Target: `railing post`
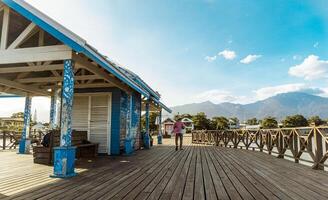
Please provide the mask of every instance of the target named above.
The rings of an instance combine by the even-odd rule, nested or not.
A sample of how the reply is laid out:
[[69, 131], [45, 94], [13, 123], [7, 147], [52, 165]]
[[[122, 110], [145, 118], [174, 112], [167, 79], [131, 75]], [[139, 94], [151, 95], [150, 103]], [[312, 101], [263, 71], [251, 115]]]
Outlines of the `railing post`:
[[6, 136], [6, 132], [4, 131], [2, 131], [3, 137], [3, 146], [2, 147], [4, 151], [6, 148], [6, 139], [7, 141]]
[[314, 133], [315, 145], [314, 149], [315, 157], [315, 162], [312, 168], [314, 169], [323, 170], [324, 170], [324, 165], [320, 163], [320, 162], [323, 157], [323, 153], [322, 138], [323, 140], [321, 133], [316, 129], [318, 128], [314, 128]]
[[283, 149], [284, 141], [283, 134], [280, 130], [279, 133], [277, 135], [278, 139], [277, 137], [277, 145], [278, 153], [279, 153], [277, 157], [278, 158], [284, 158]]
[[61, 117], [61, 128], [60, 147], [54, 147], [54, 175], [51, 177], [66, 178], [71, 177], [76, 175], [75, 170], [75, 157], [76, 147], [71, 146], [72, 128], [71, 129], [72, 116], [72, 112], [74, 92], [74, 60], [64, 60], [64, 67], [62, 89], [62, 94]]
[[299, 158], [297, 156], [299, 151], [298, 148], [298, 138], [297, 131], [296, 129], [293, 133], [291, 140], [292, 138], [292, 145], [294, 153], [294, 157], [295, 163], [299, 163]]

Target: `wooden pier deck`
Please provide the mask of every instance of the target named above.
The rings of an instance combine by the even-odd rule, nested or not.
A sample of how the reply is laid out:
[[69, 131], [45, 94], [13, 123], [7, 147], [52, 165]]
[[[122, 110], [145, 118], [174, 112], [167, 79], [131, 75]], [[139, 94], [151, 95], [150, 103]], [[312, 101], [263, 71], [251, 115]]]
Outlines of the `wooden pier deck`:
[[0, 199], [175, 199], [193, 199], [197, 200], [204, 199], [328, 199], [328, 172], [314, 170], [307, 166], [300, 165], [287, 160], [279, 159], [263, 153], [236, 149], [224, 148], [212, 146], [192, 145], [190, 137], [186, 137], [185, 141], [188, 145], [181, 151], [175, 151], [171, 140], [165, 139], [163, 146], [156, 146], [149, 150], [138, 151], [135, 155], [127, 157], [100, 157], [94, 162], [85, 161], [78, 163], [79, 176], [69, 179], [54, 179], [49, 177], [52, 171], [52, 167], [33, 164], [31, 155], [18, 155], [14, 152], [0, 152]]

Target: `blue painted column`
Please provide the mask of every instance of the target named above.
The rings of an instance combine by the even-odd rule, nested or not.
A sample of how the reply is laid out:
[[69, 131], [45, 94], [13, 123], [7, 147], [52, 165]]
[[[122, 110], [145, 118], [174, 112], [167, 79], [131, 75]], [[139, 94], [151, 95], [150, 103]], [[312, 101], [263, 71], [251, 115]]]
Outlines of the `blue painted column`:
[[31, 105], [32, 97], [28, 96], [25, 99], [24, 119], [24, 125], [22, 133], [21, 138], [19, 145], [19, 154], [26, 154], [30, 153], [30, 141], [28, 137], [29, 137], [30, 128], [31, 114]]
[[133, 95], [130, 94], [128, 100], [129, 104], [128, 102], [127, 117], [126, 130], [127, 130], [125, 142], [125, 152], [128, 156], [129, 155], [133, 153], [133, 145], [132, 128], [133, 112]]
[[158, 134], [157, 138], [158, 140], [158, 144], [162, 144], [162, 133], [161, 129], [162, 119], [162, 109], [160, 108], [158, 119], [158, 127], [159, 131], [158, 129]]
[[50, 118], [49, 126], [50, 130], [54, 129], [58, 126], [57, 121], [57, 106], [58, 92], [56, 88], [54, 91], [54, 93], [51, 97]]
[[150, 110], [150, 106], [149, 99], [146, 103], [145, 108], [146, 113], [145, 114], [146, 130], [146, 132], [144, 138], [144, 145], [145, 149], [149, 149], [150, 147], [150, 133], [149, 122], [150, 118], [149, 120]]
[[71, 124], [73, 102], [74, 90], [74, 64], [73, 60], [64, 60], [64, 68], [63, 77], [64, 75], [62, 86], [62, 90], [61, 119], [61, 123], [60, 121], [61, 128], [60, 147], [54, 147], [54, 174], [52, 177], [66, 178], [71, 177], [76, 175], [75, 170], [75, 157], [76, 147], [71, 147], [71, 137], [72, 133]]

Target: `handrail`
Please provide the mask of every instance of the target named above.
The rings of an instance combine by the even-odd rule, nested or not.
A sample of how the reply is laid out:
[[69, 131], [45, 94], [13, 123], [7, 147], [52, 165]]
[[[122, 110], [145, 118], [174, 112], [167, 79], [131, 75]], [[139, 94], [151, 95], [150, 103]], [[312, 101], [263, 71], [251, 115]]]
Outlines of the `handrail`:
[[17, 145], [18, 146], [21, 133], [20, 132], [10, 131], [1, 131], [0, 134], [0, 139], [3, 141], [0, 144], [0, 149], [4, 150], [7, 149], [16, 149]]
[[325, 162], [328, 158], [328, 127], [311, 127], [289, 128], [265, 129], [256, 129], [258, 130], [248, 129], [210, 130], [198, 130], [192, 132], [192, 143], [198, 143], [235, 148], [242, 148], [254, 150], [258, 148], [260, 152], [266, 151], [268, 154], [277, 153], [279, 158], [287, 157], [286, 151], [290, 149], [291, 157], [295, 159], [295, 163], [299, 163], [304, 152], [307, 152], [312, 160], [310, 160], [313, 164], [312, 168], [323, 170]]
[[[0, 150], [12, 149], [16, 149], [19, 144], [19, 142], [21, 138], [21, 131], [14, 131], [4, 130], [0, 130]], [[31, 143], [41, 144], [40, 143], [45, 133], [39, 131], [39, 132], [34, 131], [32, 134], [30, 131], [30, 134], [28, 138], [31, 140]]]

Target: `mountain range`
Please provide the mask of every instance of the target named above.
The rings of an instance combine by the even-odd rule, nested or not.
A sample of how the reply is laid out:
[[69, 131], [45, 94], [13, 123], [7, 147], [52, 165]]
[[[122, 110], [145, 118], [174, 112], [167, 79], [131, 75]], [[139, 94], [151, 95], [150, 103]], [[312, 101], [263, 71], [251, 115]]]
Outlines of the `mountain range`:
[[289, 115], [300, 114], [306, 117], [317, 115], [324, 119], [328, 118], [328, 98], [321, 97], [306, 93], [298, 92], [291, 92], [277, 95], [263, 100], [248, 104], [244, 104], [226, 103], [215, 104], [209, 101], [204, 102], [200, 103], [195, 103], [183, 105], [172, 107], [173, 115], [178, 113], [182, 114], [186, 113], [194, 115], [200, 112], [203, 112], [210, 118], [217, 116], [233, 117], [237, 117], [239, 120], [244, 121], [250, 118], [256, 117], [258, 119], [263, 119], [264, 117], [271, 116], [276, 117], [279, 121]]

